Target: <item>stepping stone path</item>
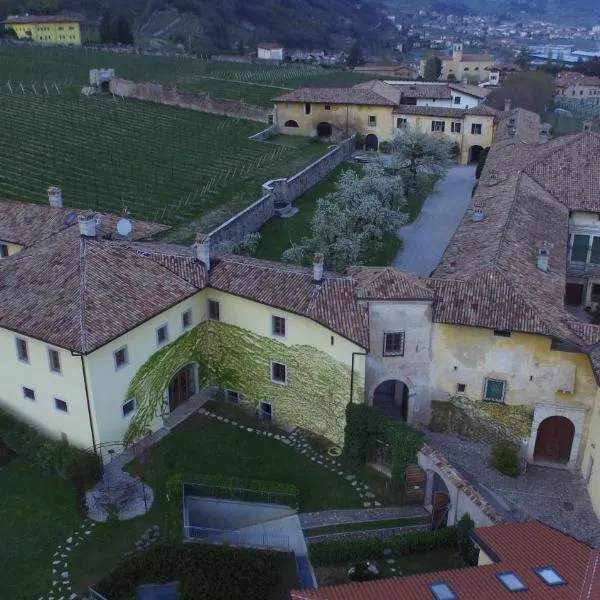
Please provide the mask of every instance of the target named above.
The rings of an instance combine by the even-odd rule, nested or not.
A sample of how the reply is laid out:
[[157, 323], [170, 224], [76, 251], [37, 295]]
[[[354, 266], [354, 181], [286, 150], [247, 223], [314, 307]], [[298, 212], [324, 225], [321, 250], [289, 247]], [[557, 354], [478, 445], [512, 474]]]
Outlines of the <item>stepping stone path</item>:
[[154, 525], [154, 526], [148, 529], [143, 533], [138, 541], [136, 541], [135, 546], [135, 551], [142, 551], [146, 549], [153, 543], [159, 539], [160, 535], [160, 529], [158, 525]]
[[90, 520], [86, 520], [80, 525], [79, 529], [66, 539], [64, 543], [59, 545], [53, 555], [51, 570], [53, 577], [52, 583], [47, 596], [42, 596], [37, 600], [76, 600], [79, 598], [78, 594], [72, 592], [72, 585], [70, 572], [68, 569], [68, 561], [71, 550], [71, 546], [75, 547], [85, 540], [92, 532], [96, 524]]
[[362, 501], [363, 507], [368, 508], [373, 506], [380, 507], [381, 503], [376, 500], [376, 496], [370, 489], [369, 485], [359, 481], [355, 475], [343, 471], [343, 465], [337, 460], [317, 450], [313, 449], [308, 441], [303, 435], [301, 431], [297, 429], [288, 435], [282, 434], [274, 434], [263, 429], [250, 427], [243, 425], [222, 417], [205, 408], [201, 408], [198, 412], [200, 414], [246, 430], [249, 433], [253, 433], [257, 435], [265, 435], [294, 448], [300, 453], [304, 455], [317, 464], [328, 470], [333, 474], [342, 477], [352, 485], [353, 489]]

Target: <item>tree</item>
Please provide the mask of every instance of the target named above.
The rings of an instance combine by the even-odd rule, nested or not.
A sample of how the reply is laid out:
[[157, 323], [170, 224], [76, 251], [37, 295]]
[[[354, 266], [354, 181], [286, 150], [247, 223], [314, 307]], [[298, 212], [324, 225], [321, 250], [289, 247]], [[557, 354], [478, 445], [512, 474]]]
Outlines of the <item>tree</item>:
[[237, 51], [239, 55], [244, 55], [245, 53], [245, 49], [244, 42], [241, 40], [239, 40], [237, 44]]
[[511, 73], [504, 81], [499, 89], [495, 89], [488, 97], [487, 105], [503, 111], [505, 100], [510, 99], [512, 108], [522, 108], [542, 115], [552, 103], [554, 92], [552, 75], [542, 70], [538, 71]]
[[342, 272], [350, 265], [363, 263], [366, 259], [368, 252], [381, 248], [384, 234], [395, 234], [397, 230], [408, 219], [402, 211], [406, 203], [403, 192], [402, 178], [397, 175], [391, 175], [380, 163], [372, 163], [365, 166], [362, 175], [353, 170], [344, 171], [337, 182], [335, 191], [318, 200], [311, 227], [311, 236], [303, 239], [301, 243], [285, 251], [282, 258], [285, 262], [301, 263], [314, 252], [324, 253], [326, 268]]
[[392, 142], [392, 165], [401, 174], [408, 194], [418, 187], [419, 177], [431, 175], [441, 176], [447, 169], [453, 150], [453, 143], [436, 137], [412, 127], [405, 127], [398, 131]]
[[347, 61], [347, 66], [357, 66], [365, 64], [362, 48], [359, 41], [356, 39], [350, 51]]
[[430, 56], [426, 61], [424, 69], [423, 78], [428, 81], [433, 81], [438, 80], [441, 74], [442, 70], [442, 63], [440, 58], [436, 56]]
[[529, 50], [525, 45], [519, 51], [514, 61], [517, 66], [522, 69], [526, 71], [529, 67], [531, 62], [531, 54]]
[[114, 43], [115, 39], [115, 32], [113, 24], [112, 16], [109, 10], [107, 8], [102, 16], [100, 24], [100, 39], [101, 43]]
[[115, 25], [115, 42], [119, 44], [126, 45], [133, 45], [134, 39], [130, 26], [128, 22], [124, 16], [120, 16]]

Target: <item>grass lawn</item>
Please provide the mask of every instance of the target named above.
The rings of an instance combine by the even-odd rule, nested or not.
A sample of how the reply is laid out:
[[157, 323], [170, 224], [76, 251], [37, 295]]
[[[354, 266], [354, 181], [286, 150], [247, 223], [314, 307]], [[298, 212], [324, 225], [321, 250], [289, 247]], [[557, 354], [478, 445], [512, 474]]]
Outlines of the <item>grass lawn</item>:
[[315, 536], [336, 533], [373, 530], [402, 527], [426, 523], [431, 519], [428, 517], [415, 517], [411, 518], [403, 518], [382, 520], [362, 522], [357, 522], [317, 527], [306, 528], [304, 531], [306, 536]]
[[[439, 548], [428, 551], [406, 555], [391, 554], [391, 558], [395, 561], [389, 565], [385, 560], [377, 561], [370, 561], [378, 567], [382, 578], [404, 575], [411, 575], [465, 567], [465, 565], [455, 549], [443, 548]], [[346, 565], [315, 567], [316, 578], [320, 586], [350, 583], [347, 575], [348, 569], [355, 563], [350, 563]]]

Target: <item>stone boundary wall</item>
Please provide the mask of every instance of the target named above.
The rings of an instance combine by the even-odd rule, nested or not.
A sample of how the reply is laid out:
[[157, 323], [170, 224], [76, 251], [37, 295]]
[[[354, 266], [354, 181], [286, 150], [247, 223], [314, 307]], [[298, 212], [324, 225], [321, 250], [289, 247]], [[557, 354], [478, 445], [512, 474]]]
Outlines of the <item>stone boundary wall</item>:
[[430, 531], [432, 526], [428, 523], [423, 524], [403, 527], [397, 527], [359, 531], [343, 532], [311, 536], [306, 534], [310, 531], [304, 531], [305, 541], [309, 544], [314, 544], [324, 542], [348, 540], [355, 540], [366, 539], [370, 537], [376, 537], [380, 539], [388, 539], [395, 536], [411, 534], [412, 533]]
[[278, 179], [269, 181], [263, 184], [263, 195], [254, 203], [209, 233], [210, 238], [212, 243], [216, 244], [226, 241], [239, 242], [248, 234], [257, 231], [275, 214], [274, 210], [275, 202], [287, 202], [292, 203], [302, 194], [312, 187], [341, 163], [351, 157], [355, 147], [354, 136], [333, 147], [326, 154], [289, 179]]
[[175, 88], [168, 88], [156, 83], [146, 82], [137, 83], [132, 81], [120, 78], [114, 78], [110, 83], [110, 92], [120, 96], [184, 108], [228, 117], [245, 119], [268, 124], [269, 116], [273, 114], [273, 109], [249, 104], [245, 102], [216, 98], [204, 93], [194, 93], [179, 91]]

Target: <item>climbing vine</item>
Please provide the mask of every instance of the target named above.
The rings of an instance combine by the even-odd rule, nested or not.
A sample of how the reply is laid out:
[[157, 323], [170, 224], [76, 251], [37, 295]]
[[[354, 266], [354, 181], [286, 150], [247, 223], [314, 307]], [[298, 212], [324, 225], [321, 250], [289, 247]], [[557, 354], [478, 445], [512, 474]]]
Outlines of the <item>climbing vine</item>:
[[[216, 321], [205, 321], [154, 354], [140, 369], [132, 379], [126, 398], [135, 398], [138, 408], [125, 435], [125, 443], [130, 444], [152, 430], [155, 419], [167, 411], [164, 405], [165, 391], [172, 377], [185, 365], [194, 362], [198, 364], [200, 385], [231, 389], [240, 392], [243, 400], [253, 407], [260, 399], [273, 403], [275, 417], [285, 423], [293, 424], [323, 435], [337, 443], [342, 442], [345, 422], [345, 407], [350, 397], [350, 367], [333, 359], [327, 354], [311, 346], [285, 344], [276, 339], [263, 337], [236, 326]], [[284, 362], [287, 366], [288, 382], [284, 385], [271, 382], [270, 361]], [[360, 384], [355, 381], [355, 394], [361, 394]]]

